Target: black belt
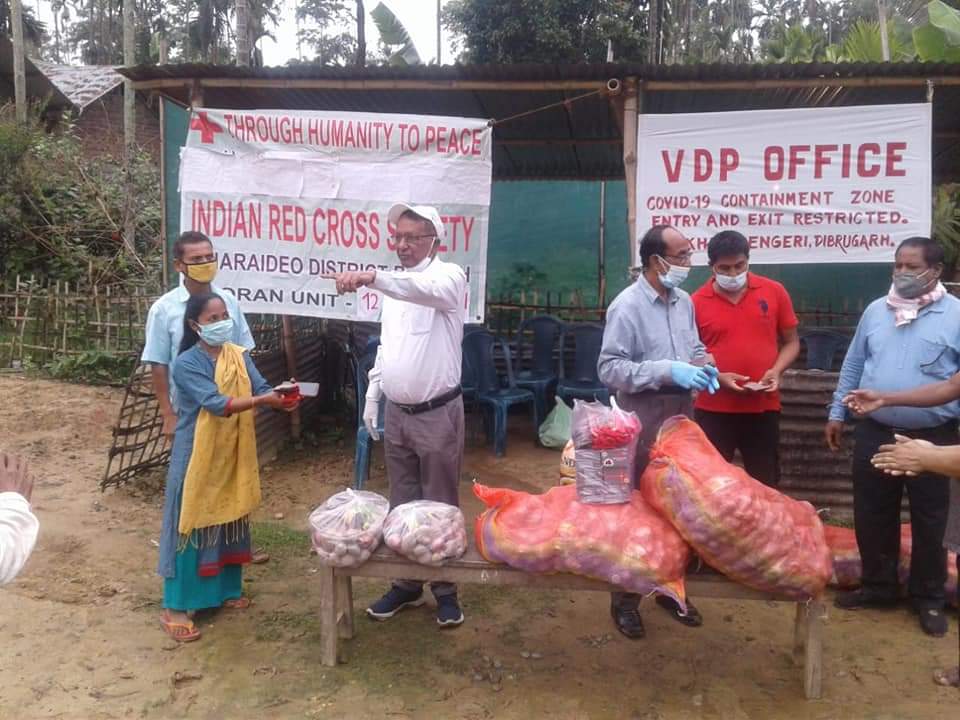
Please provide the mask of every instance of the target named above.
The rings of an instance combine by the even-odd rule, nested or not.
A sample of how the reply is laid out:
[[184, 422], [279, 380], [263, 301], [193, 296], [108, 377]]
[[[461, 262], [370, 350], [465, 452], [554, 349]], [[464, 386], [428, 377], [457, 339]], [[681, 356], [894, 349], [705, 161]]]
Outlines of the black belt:
[[442, 407], [462, 394], [462, 388], [458, 385], [454, 389], [432, 399], [418, 404], [402, 404], [391, 401], [401, 411], [409, 415], [414, 415], [419, 414]]
[[956, 434], [958, 431], [958, 420], [952, 420], [937, 426], [925, 428], [916, 428], [912, 429], [895, 427], [884, 424], [870, 418], [866, 418], [866, 422], [871, 424], [887, 432], [913, 438], [923, 439], [929, 437], [941, 437], [948, 433]]

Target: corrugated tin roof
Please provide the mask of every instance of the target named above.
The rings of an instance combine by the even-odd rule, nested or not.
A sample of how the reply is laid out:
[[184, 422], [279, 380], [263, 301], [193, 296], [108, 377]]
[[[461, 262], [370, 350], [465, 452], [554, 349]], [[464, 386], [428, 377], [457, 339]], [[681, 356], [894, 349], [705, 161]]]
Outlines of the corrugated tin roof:
[[[27, 98], [31, 100], [41, 100], [48, 103], [49, 107], [57, 109], [70, 106], [70, 102], [63, 94], [35, 65], [35, 60], [25, 57], [26, 91]], [[0, 97], [9, 98], [14, 98], [13, 67], [13, 57], [12, 44], [6, 36], [0, 34]]]
[[33, 60], [34, 65], [55, 85], [80, 113], [89, 105], [123, 83], [124, 79], [113, 66], [71, 65], [61, 65], [38, 60]]
[[556, 103], [552, 108], [496, 126], [493, 175], [498, 179], [550, 178], [611, 179], [623, 178], [621, 100], [599, 94], [574, 102], [570, 100], [606, 87], [608, 80], [638, 77], [643, 82], [642, 113], [680, 113], [752, 109], [921, 102], [926, 98], [928, 78], [934, 81], [934, 178], [937, 182], [960, 179], [960, 64], [888, 63], [852, 64], [652, 65], [637, 64], [507, 65], [334, 67], [305, 64], [286, 67], [258, 68], [193, 64], [118, 68], [142, 89], [158, 91], [187, 106], [191, 101], [191, 85], [202, 88], [204, 104], [209, 107], [244, 109], [280, 108], [422, 114], [503, 119]]
[[122, 74], [136, 81], [163, 79], [243, 78], [276, 79], [389, 80], [533, 82], [538, 81], [602, 81], [612, 77], [638, 76], [648, 81], [678, 81], [773, 80], [829, 77], [840, 78], [873, 78], [960, 76], [960, 64], [936, 63], [862, 63], [730, 64], [652, 65], [629, 63], [585, 64], [442, 65], [430, 65], [399, 67], [383, 66], [349, 67], [308, 64], [260, 68], [203, 64], [145, 65], [118, 69]]

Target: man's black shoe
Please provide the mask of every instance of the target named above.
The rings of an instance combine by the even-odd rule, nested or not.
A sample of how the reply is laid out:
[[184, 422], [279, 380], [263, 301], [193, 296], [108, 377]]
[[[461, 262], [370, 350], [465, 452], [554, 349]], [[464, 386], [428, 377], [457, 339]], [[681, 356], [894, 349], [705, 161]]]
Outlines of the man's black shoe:
[[847, 610], [854, 610], [864, 608], [889, 608], [895, 606], [898, 601], [896, 597], [887, 596], [861, 588], [850, 591], [841, 591], [836, 594], [834, 603], [837, 608]]
[[630, 639], [642, 639], [645, 635], [645, 631], [643, 623], [637, 607], [623, 608], [611, 604], [611, 615], [619, 632]]
[[935, 637], [942, 637], [946, 635], [948, 628], [948, 620], [943, 610], [934, 608], [922, 608], [918, 610], [920, 626], [925, 634]]
[[656, 603], [668, 612], [676, 620], [681, 623], [690, 627], [700, 627], [703, 623], [703, 619], [697, 608], [688, 600], [686, 603], [687, 609], [686, 614], [682, 611], [679, 604], [671, 597], [662, 595], [656, 595]]

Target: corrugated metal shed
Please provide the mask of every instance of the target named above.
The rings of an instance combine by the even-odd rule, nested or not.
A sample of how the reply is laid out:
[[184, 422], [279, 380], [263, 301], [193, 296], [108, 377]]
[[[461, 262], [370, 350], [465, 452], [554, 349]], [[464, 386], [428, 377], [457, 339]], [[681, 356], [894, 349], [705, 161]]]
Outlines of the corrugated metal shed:
[[73, 105], [81, 114], [85, 108], [123, 83], [124, 79], [113, 66], [85, 65], [61, 65], [34, 59], [33, 63]]
[[[503, 119], [548, 106], [553, 107], [497, 125], [494, 137], [494, 177], [498, 179], [543, 178], [613, 179], [623, 177], [622, 108], [627, 78], [637, 80], [643, 113], [672, 113], [771, 108], [916, 102], [926, 99], [928, 80], [934, 83], [935, 175], [937, 180], [960, 178], [960, 64], [888, 63], [830, 65], [804, 64], [646, 66], [632, 64], [419, 66], [402, 68], [375, 66], [362, 68], [303, 65], [269, 68], [253, 68], [193, 64], [121, 68], [117, 71], [135, 81], [137, 89], [161, 93], [186, 106], [201, 97], [207, 107], [246, 109], [281, 108], [428, 114]], [[620, 81], [620, 93], [607, 94], [608, 81]]]

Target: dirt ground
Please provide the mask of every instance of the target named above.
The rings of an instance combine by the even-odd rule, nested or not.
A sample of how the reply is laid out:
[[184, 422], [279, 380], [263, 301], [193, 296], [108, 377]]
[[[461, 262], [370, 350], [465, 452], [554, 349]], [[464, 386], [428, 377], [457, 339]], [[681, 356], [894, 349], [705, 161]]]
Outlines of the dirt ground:
[[[931, 684], [932, 669], [958, 660], [956, 618], [946, 639], [924, 638], [908, 611], [841, 613], [831, 609], [825, 637], [824, 699], [804, 700], [800, 669], [791, 662], [792, 605], [700, 600], [706, 626], [697, 630], [680, 627], [649, 601], [644, 602], [647, 638], [633, 643], [615, 633], [608, 616], [608, 599], [600, 594], [464, 587], [461, 594], [467, 621], [458, 631], [438, 631], [428, 606], [377, 625], [359, 615], [356, 638], [343, 644], [347, 662], [333, 669], [320, 666], [316, 570], [304, 531], [309, 510], [352, 479], [352, 442], [331, 428], [314, 428], [320, 441], [267, 468], [263, 475], [265, 503], [256, 517], [255, 537], [274, 559], [246, 573], [246, 590], [256, 603], [249, 611], [205, 615], [199, 622], [205, 636], [197, 643], [178, 647], [157, 626], [161, 585], [155, 571], [160, 518], [162, 475], [104, 494], [98, 489], [122, 392], [0, 374], [0, 448], [30, 456], [37, 480], [33, 503], [42, 525], [39, 544], [22, 576], [0, 592], [0, 718], [504, 718], [683, 720], [687, 718], [758, 719], [949, 718], [958, 715], [960, 693]], [[477, 514], [469, 480], [534, 490], [551, 485], [557, 477], [558, 453], [534, 447], [525, 435], [512, 436], [506, 458], [498, 460], [476, 439], [469, 442], [462, 495], [468, 520]], [[385, 588], [374, 581], [354, 584], [358, 611]], [[381, 457], [375, 454], [371, 489], [386, 488]]]

